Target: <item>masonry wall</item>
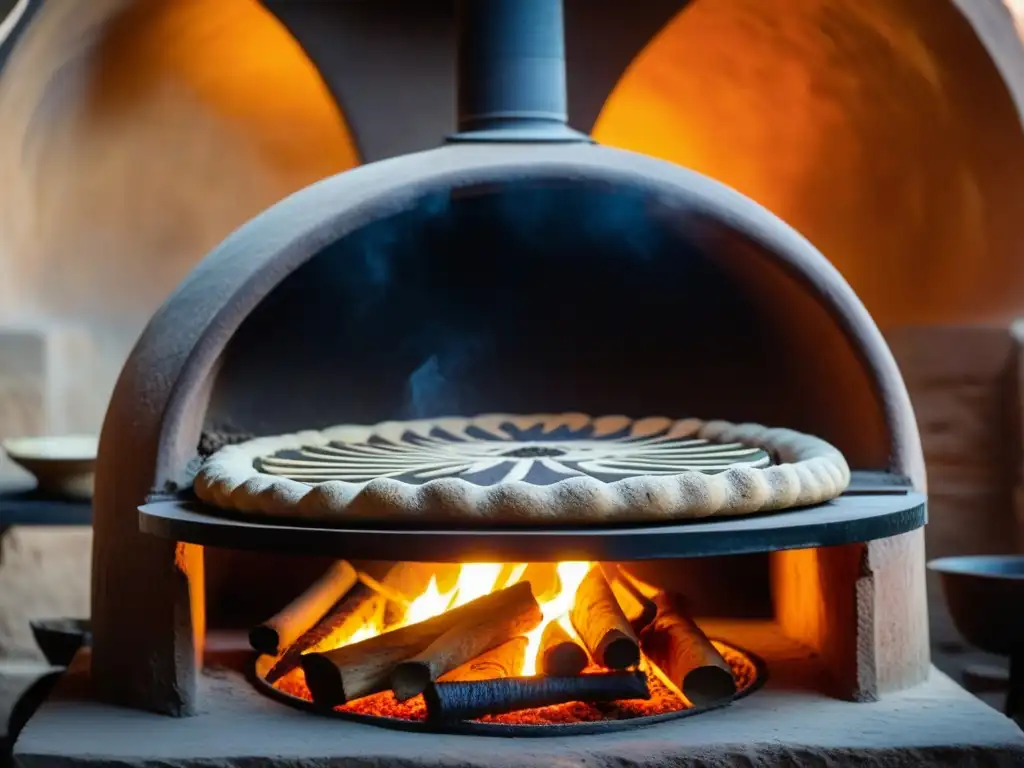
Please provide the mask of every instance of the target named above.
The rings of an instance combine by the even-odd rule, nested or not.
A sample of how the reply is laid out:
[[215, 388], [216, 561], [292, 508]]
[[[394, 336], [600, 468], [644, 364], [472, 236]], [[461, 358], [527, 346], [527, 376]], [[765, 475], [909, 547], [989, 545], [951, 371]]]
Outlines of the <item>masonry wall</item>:
[[[48, 0], [18, 44], [0, 75], [0, 337], [0, 437], [98, 430], [122, 361], [151, 313], [201, 257], [238, 225], [291, 192], [358, 162], [343, 118], [317, 73], [293, 39], [256, 0]], [[0, 659], [35, 656], [27, 619], [41, 615], [88, 615], [90, 530], [18, 528], [0, 540]], [[26, 475], [0, 458], [0, 488], [26, 482]], [[76, 344], [74, 354], [56, 350]], [[0, 15], [13, 3], [1, 0]]]

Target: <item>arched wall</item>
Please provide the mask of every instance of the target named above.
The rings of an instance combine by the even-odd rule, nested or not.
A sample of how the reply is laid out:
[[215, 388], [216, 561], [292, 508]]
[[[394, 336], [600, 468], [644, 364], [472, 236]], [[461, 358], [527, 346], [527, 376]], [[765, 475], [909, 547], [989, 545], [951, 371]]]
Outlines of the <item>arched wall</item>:
[[[808, 237], [842, 272], [882, 326], [928, 322], [1005, 321], [1024, 310], [1024, 134], [1013, 97], [1024, 84], [1024, 55], [1005, 8], [977, 0], [692, 0], [638, 56], [611, 94], [593, 130], [598, 141], [671, 160], [717, 178], [760, 202]], [[1004, 29], [992, 28], [1002, 18]]]
[[79, 428], [98, 428], [113, 381], [139, 331], [163, 299], [200, 259], [233, 229], [289, 193], [360, 162], [344, 120], [317, 71], [287, 30], [255, 0], [64, 0], [44, 4], [19, 39], [0, 76], [0, 314], [0, 322], [77, 325], [92, 332], [98, 353], [91, 403]]

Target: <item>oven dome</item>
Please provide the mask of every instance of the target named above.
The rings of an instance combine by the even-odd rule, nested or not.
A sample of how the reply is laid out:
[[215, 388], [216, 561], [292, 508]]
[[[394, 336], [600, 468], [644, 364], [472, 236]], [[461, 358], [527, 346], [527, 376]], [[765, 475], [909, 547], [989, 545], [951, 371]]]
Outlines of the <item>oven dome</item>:
[[[760, 206], [715, 181], [661, 160], [588, 144], [457, 144], [362, 167], [317, 183], [280, 202], [230, 235], [172, 294], [147, 326], [120, 375], [102, 431], [97, 471], [94, 522], [94, 674], [110, 698], [166, 708], [178, 696], [185, 711], [193, 705], [190, 664], [179, 643], [205, 619], [186, 574], [202, 571], [202, 548], [151, 538], [139, 532], [137, 507], [154, 493], [190, 487], [203, 429], [229, 423], [264, 435], [349, 421], [369, 422], [403, 404], [408, 375], [431, 357], [430, 344], [411, 355], [399, 350], [423, 327], [463, 301], [467, 326], [501, 342], [496, 373], [480, 366], [470, 380], [476, 400], [435, 398], [432, 409], [508, 411], [496, 399], [538, 413], [542, 402], [586, 395], [594, 413], [685, 411], [707, 418], [740, 417], [804, 430], [833, 442], [856, 469], [888, 470], [923, 490], [923, 461], [910, 403], [895, 363], [866, 311], [835, 269], [804, 238]], [[387, 312], [360, 322], [356, 304], [374, 297], [373, 268], [355, 268], [369, 241], [386, 244], [406, 230], [422, 235], [424, 225], [461, 252], [421, 248], [408, 258], [413, 278]], [[507, 332], [498, 333], [503, 313], [491, 311], [497, 285], [505, 291], [497, 305], [519, 313]], [[560, 319], [555, 345], [545, 333], [545, 310]], [[907, 580], [924, 582], [915, 558], [906, 558]], [[112, 585], [146, 582], [137, 600]], [[466, 249], [464, 235], [475, 233], [488, 248]], [[590, 301], [576, 322], [572, 316], [573, 301]], [[129, 626], [117, 619], [128, 609], [138, 618]], [[542, 204], [529, 217], [523, 207], [529, 199]], [[192, 624], [182, 624], [184, 605], [192, 605]], [[381, 342], [382, 324], [397, 333]], [[156, 681], [139, 691], [139, 676]], [[636, 258], [652, 246], [653, 259]]]

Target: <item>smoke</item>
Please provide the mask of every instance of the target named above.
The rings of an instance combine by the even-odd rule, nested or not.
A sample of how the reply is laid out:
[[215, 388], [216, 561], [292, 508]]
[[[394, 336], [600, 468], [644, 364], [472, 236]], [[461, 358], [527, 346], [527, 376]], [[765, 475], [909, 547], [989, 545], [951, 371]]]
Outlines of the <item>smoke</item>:
[[[665, 353], [678, 343], [679, 329], [698, 329], [744, 317], [712, 290], [718, 283], [704, 259], [675, 231], [686, 212], [652, 200], [647, 190], [564, 181], [500, 183], [429, 196], [381, 218], [330, 245], [280, 285], [244, 323], [218, 380], [217, 407], [251, 430], [290, 430], [333, 424], [470, 415], [496, 411], [529, 413], [541, 410], [633, 411], [644, 414], [679, 397], [670, 369], [687, 361]], [[687, 370], [689, 381], [702, 376]]]
[[591, 189], [567, 188], [564, 183], [551, 183], [544, 186], [509, 185], [509, 189], [493, 198], [494, 227], [508, 234], [520, 248], [534, 250], [543, 249], [567, 252], [579, 250], [581, 244], [587, 244], [595, 250], [601, 250], [603, 245], [614, 244], [618, 258], [634, 262], [647, 262], [654, 258], [663, 242], [663, 231], [652, 221], [650, 196], [641, 190], [625, 187], [610, 189]]
[[430, 355], [408, 378], [403, 409], [403, 417], [412, 419], [461, 414], [471, 408], [471, 404], [478, 394], [470, 382], [471, 373], [478, 367], [489, 348], [488, 338], [481, 334], [468, 336], [450, 333], [438, 336], [443, 346], [440, 351]]
[[433, 407], [444, 401], [444, 387], [449, 381], [441, 372], [441, 364], [437, 355], [432, 355], [410, 375], [407, 386], [406, 416], [410, 418], [422, 418], [427, 416]]
[[[620, 286], [633, 298], [641, 293], [631, 287], [650, 264], [665, 253], [665, 225], [651, 209], [649, 196], [639, 190], [568, 188], [563, 184], [511, 184], [482, 197], [467, 196], [450, 206], [448, 196], [417, 208], [414, 216], [364, 241], [360, 295], [376, 289], [376, 300], [386, 298], [405, 318], [403, 349], [416, 364], [405, 383], [401, 413], [403, 419], [467, 414], [525, 397], [514, 380], [498, 373], [517, 358], [526, 366], [516, 376], [544, 376], [520, 356], [572, 342], [573, 333], [584, 334], [578, 340], [587, 346], [585, 324], [589, 322], [609, 342], [615, 345], [615, 305], [634, 301], [616, 293]], [[616, 280], [600, 279], [600, 275], [621, 274]]]

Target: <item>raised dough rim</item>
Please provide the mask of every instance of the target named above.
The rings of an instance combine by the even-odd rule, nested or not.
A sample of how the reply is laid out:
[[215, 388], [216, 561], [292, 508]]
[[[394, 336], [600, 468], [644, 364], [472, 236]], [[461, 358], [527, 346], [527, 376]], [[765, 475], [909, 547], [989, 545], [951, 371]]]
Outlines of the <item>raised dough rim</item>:
[[753, 513], [823, 503], [841, 494], [850, 483], [850, 471], [843, 454], [825, 440], [790, 429], [766, 427], [760, 424], [661, 418], [668, 428], [688, 428], [697, 438], [738, 443], [768, 451], [782, 462], [765, 468], [733, 468], [711, 475], [692, 470], [673, 475], [628, 477], [608, 484], [588, 476], [568, 478], [544, 487], [516, 481], [481, 487], [458, 478], [441, 478], [416, 486], [384, 477], [358, 483], [337, 480], [311, 485], [257, 471], [254, 460], [269, 453], [344, 439], [360, 439], [398, 424], [430, 423], [467, 424], [487, 420], [543, 420], [547, 427], [593, 420], [582, 413], [528, 415], [486, 414], [470, 418], [459, 417], [336, 427], [261, 438], [222, 448], [207, 459], [193, 483], [200, 500], [217, 507], [251, 515], [306, 519], [334, 523], [362, 520], [444, 522], [491, 522], [497, 525], [548, 523], [569, 524], [601, 524], [611, 522], [652, 522]]

